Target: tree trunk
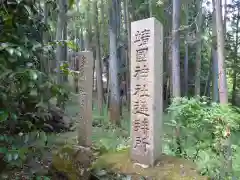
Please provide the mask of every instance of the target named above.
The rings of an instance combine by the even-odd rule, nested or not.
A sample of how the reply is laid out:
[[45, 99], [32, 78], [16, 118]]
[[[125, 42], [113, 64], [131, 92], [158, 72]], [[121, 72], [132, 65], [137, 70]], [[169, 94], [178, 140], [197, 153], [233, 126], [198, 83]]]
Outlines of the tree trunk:
[[149, 17], [152, 17], [153, 15], [152, 2], [152, 0], [148, 0], [149, 10]]
[[212, 66], [213, 68], [212, 64], [213, 62], [212, 55], [212, 51], [211, 51], [209, 59], [210, 63], [209, 61], [209, 67], [207, 79], [204, 90], [204, 96], [209, 97], [210, 97], [210, 87], [212, 72]]
[[129, 112], [130, 110], [130, 92], [129, 94], [130, 86], [130, 75], [131, 59], [131, 36], [130, 31], [131, 33], [131, 28], [129, 12], [129, 0], [124, 0], [124, 17], [126, 32], [127, 49], [126, 66], [127, 69], [126, 74], [126, 91], [127, 105]]
[[57, 25], [56, 36], [57, 45], [56, 54], [56, 60], [57, 74], [57, 78], [58, 84], [62, 84], [62, 76], [60, 66], [61, 68], [61, 63], [63, 62], [63, 58], [61, 53], [62, 47], [63, 35], [62, 37], [64, 26], [64, 0], [59, 0], [58, 3], [59, 8], [58, 11]]
[[227, 22], [227, 0], [224, 0], [224, 11], [223, 24], [223, 33], [226, 41], [226, 34], [227, 30], [226, 32]]
[[[237, 80], [237, 71], [235, 70], [235, 66], [234, 68], [233, 77], [231, 78], [233, 78], [232, 93], [232, 105], [236, 105], [236, 94]], [[236, 63], [235, 59], [234, 61], [234, 65]]]
[[120, 0], [115, 0], [116, 4], [116, 10], [115, 14], [116, 18], [116, 26], [117, 40], [117, 48], [119, 47], [120, 37], [121, 23], [121, 9]]
[[[168, 50], [167, 50], [166, 54], [167, 58], [166, 69], [167, 69], [166, 74], [167, 72], [166, 89], [165, 98], [168, 104], [170, 103], [170, 99], [173, 97], [173, 93], [172, 88], [173, 90], [172, 79], [173, 81], [172, 74], [172, 40], [171, 36], [172, 32], [172, 17], [168, 11], [166, 11], [168, 24], [168, 35], [167, 46], [166, 46]], [[169, 0], [167, 4], [167, 8], [172, 4], [172, 0]]]
[[[239, 39], [238, 35], [239, 31], [239, 24], [240, 18], [237, 18], [236, 27], [235, 47], [235, 56], [233, 66], [234, 64], [233, 71], [233, 80], [232, 95], [232, 105], [236, 105], [236, 95], [237, 79], [237, 67], [236, 69], [238, 58], [238, 44]], [[240, 8], [238, 8], [238, 13], [237, 17], [239, 17], [240, 15]]]
[[212, 98], [214, 102], [218, 102], [219, 100], [218, 82], [218, 65], [217, 48], [217, 39], [216, 22], [216, 13], [215, 4], [215, 0], [212, 0], [213, 7], [212, 18], [212, 50], [212, 81]]
[[[225, 71], [225, 59], [224, 54], [225, 38], [224, 40], [225, 35], [223, 33], [223, 24], [222, 15], [221, 4], [221, 0], [216, 0], [215, 2], [216, 16], [217, 37], [218, 57], [218, 64], [219, 84], [219, 94], [220, 104], [227, 104], [228, 102], [228, 98], [227, 83]], [[231, 143], [230, 136], [222, 141], [222, 147], [220, 147], [224, 150], [222, 152], [223, 160], [222, 164], [223, 164], [220, 176], [223, 178], [227, 178], [230, 174], [232, 170], [232, 166], [231, 149]]]
[[197, 47], [196, 60], [196, 64], [195, 83], [195, 96], [200, 96], [201, 80], [201, 49], [202, 43], [201, 39], [202, 23], [202, 2], [203, 1], [199, 0], [197, 2], [198, 16], [197, 20], [198, 18], [197, 39]]
[[173, 93], [173, 97], [179, 97], [181, 96], [180, 75], [180, 47], [179, 49], [180, 43], [179, 31], [180, 25], [180, 16], [181, 4], [181, 0], [173, 0], [173, 4], [172, 29], [172, 69], [172, 79]]
[[[66, 62], [67, 64], [67, 54], [68, 50], [67, 43], [67, 17], [68, 1], [66, 0], [64, 0], [64, 25], [63, 32], [63, 36], [64, 44], [63, 42], [62, 53], [61, 51], [63, 58], [64, 65]], [[68, 76], [65, 74], [63, 74], [63, 82], [65, 82], [66, 83], [68, 79]]]
[[[180, 24], [180, 18], [181, 4], [181, 0], [173, 0], [172, 25], [172, 86], [173, 98], [177, 97], [181, 97], [181, 93], [180, 76], [180, 38], [179, 34]], [[176, 154], [181, 154], [182, 150], [182, 147], [180, 137], [180, 126], [181, 125], [177, 124], [176, 131], [176, 144], [178, 145]]]
[[90, 35], [91, 37], [90, 33], [91, 29], [90, 16], [90, 2], [91, 4], [90, 0], [87, 1], [86, 16], [86, 25], [87, 29], [86, 27], [87, 31], [85, 37], [85, 42], [84, 40], [85, 44], [85, 48], [86, 52], [88, 50], [90, 50]]
[[[104, 6], [105, 8], [104, 2], [105, 1], [101, 0], [101, 11], [100, 9], [101, 15], [100, 13], [101, 19], [101, 24], [100, 29], [101, 33], [99, 34], [101, 34], [100, 39], [100, 45], [101, 47], [100, 52], [101, 62], [103, 74], [106, 74], [107, 76], [107, 70], [105, 65], [103, 61], [104, 56], [105, 58], [105, 53], [104, 48], [106, 36], [104, 35], [106, 34], [105, 31], [105, 23], [104, 25], [105, 20], [104, 13], [105, 13], [105, 9]], [[107, 99], [105, 95], [106, 95], [104, 91], [103, 93], [103, 97], [104, 105], [108, 104], [107, 103]], [[104, 85], [103, 89], [106, 89], [106, 86]], [[108, 81], [105, 83], [108, 84]]]
[[224, 46], [225, 45], [224, 41], [223, 26], [222, 15], [220, 6], [221, 0], [216, 0], [215, 4], [216, 12], [216, 19], [217, 35], [218, 59], [218, 65], [219, 83], [219, 93], [220, 103], [223, 104], [227, 104], [228, 102], [228, 97], [227, 84], [225, 71], [225, 67]]
[[119, 70], [118, 74], [119, 91], [120, 101], [120, 116], [122, 116], [122, 106], [123, 106], [122, 102], [122, 98], [123, 98], [120, 94], [121, 89], [121, 85], [123, 80], [122, 76], [123, 77], [122, 71], [119, 71], [122, 70], [122, 60], [120, 48], [121, 46], [121, 5], [120, 0], [115, 0], [116, 6], [116, 10], [114, 14], [115, 14], [116, 24], [117, 43], [117, 54], [118, 70]]
[[110, 13], [109, 29], [110, 47], [110, 51], [109, 70], [109, 75], [110, 103], [110, 119], [114, 124], [119, 125], [120, 125], [120, 106], [119, 108], [120, 103], [119, 84], [118, 74], [119, 70], [118, 71], [117, 52], [117, 32], [116, 27], [117, 29], [116, 18], [116, 14], [115, 14], [117, 10], [116, 8], [117, 4], [117, 0], [112, 0], [111, 3], [111, 5], [109, 9]]
[[98, 108], [100, 116], [103, 116], [103, 90], [102, 73], [102, 67], [100, 53], [100, 43], [99, 34], [98, 17], [98, 13], [97, 0], [95, 0], [94, 3], [95, 19], [94, 17], [95, 33], [96, 51], [96, 68], [95, 66], [96, 71], [97, 87], [97, 92]]
[[[44, 6], [44, 23], [47, 27], [48, 23], [48, 16], [49, 10], [48, 5], [45, 1]], [[45, 73], [48, 74], [50, 73], [50, 67], [51, 69], [50, 65], [49, 58], [45, 56], [44, 61], [45, 62], [44, 65]], [[48, 32], [44, 32], [43, 37], [43, 42], [45, 46], [46, 46], [49, 40], [49, 36]]]
[[[75, 93], [79, 93], [79, 88], [78, 79], [79, 79], [77, 75], [76, 74], [73, 76], [74, 80], [74, 85]], [[75, 43], [77, 44], [77, 41], [79, 37], [79, 28], [77, 25], [75, 28], [75, 37], [72, 38], [75, 39]], [[75, 61], [74, 64], [75, 71], [79, 71], [79, 61], [77, 61], [73, 60]], [[80, 13], [79, 8], [80, 4], [80, 0], [77, 0], [76, 4], [77, 8], [77, 14], [79, 15]], [[78, 45], [77, 48], [76, 52], [78, 52], [79, 48], [78, 50]], [[72, 29], [74, 29], [74, 26], [72, 26]], [[73, 57], [70, 57], [70, 61], [71, 59]], [[80, 47], [81, 51], [82, 50], [81, 48], [83, 47]], [[82, 28], [81, 26], [80, 28]]]
[[[184, 94], [187, 98], [188, 94], [188, 60], [189, 62], [188, 49], [189, 49], [188, 46], [188, 42], [185, 40], [185, 51], [184, 66]], [[185, 35], [185, 39], [186, 39], [187, 39], [189, 32], [189, 26], [188, 28], [189, 24], [189, 5], [190, 4], [186, 3], [186, 13], [185, 11], [186, 20], [187, 30]]]

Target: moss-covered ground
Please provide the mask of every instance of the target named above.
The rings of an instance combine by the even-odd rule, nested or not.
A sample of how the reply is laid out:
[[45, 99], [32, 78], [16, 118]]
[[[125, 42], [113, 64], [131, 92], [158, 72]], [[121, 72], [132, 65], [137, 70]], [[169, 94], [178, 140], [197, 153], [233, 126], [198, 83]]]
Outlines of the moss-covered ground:
[[199, 175], [196, 171], [196, 167], [192, 162], [182, 159], [166, 155], [162, 155], [161, 159], [158, 161], [154, 167], [144, 168], [138, 165], [133, 163], [129, 157], [129, 150], [127, 149], [117, 152], [107, 153], [99, 157], [93, 166], [96, 170], [103, 169], [111, 170], [118, 173], [123, 174], [129, 175], [133, 179], [149, 178], [153, 180], [191, 180], [195, 179], [202, 180], [208, 179]]

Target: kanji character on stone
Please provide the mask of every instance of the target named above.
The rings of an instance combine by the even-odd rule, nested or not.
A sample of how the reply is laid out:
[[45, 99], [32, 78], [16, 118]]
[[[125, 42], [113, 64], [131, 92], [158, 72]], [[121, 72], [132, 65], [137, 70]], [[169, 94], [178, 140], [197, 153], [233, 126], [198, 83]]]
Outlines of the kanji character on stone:
[[144, 63], [142, 68], [140, 65], [137, 65], [135, 68], [135, 72], [134, 77], [148, 77], [149, 69], [147, 65], [145, 64]]
[[142, 62], [147, 61], [148, 47], [144, 48], [141, 48], [136, 50], [136, 61], [138, 62]]

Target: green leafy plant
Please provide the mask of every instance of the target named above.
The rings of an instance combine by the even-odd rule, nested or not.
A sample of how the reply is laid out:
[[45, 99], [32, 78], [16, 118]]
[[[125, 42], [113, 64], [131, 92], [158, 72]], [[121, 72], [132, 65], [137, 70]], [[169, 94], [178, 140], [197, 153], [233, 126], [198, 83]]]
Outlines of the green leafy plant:
[[[170, 121], [165, 124], [177, 130], [178, 126], [180, 130], [178, 135], [175, 134], [169, 135], [172, 140], [169, 144], [173, 151], [177, 151], [178, 146], [175, 139], [180, 137], [181, 152], [180, 156], [190, 159], [194, 160], [198, 164], [202, 174], [206, 174], [212, 177], [219, 177], [222, 169], [222, 157], [224, 157], [224, 153], [223, 147], [225, 142], [230, 139], [231, 143], [230, 148], [232, 152], [232, 157], [236, 156], [236, 152], [234, 147], [239, 147], [239, 144], [236, 138], [239, 133], [240, 121], [240, 115], [235, 108], [228, 105], [223, 106], [219, 104], [210, 102], [206, 97], [200, 98], [178, 98], [174, 99], [171, 105], [168, 110], [172, 117]], [[234, 172], [237, 173], [238, 169], [233, 169]], [[238, 162], [233, 159], [233, 164]]]
[[[0, 41], [0, 129], [1, 133], [0, 140], [0, 163], [5, 164], [4, 168], [22, 167], [27, 157], [31, 154], [37, 145], [33, 143], [40, 140], [39, 138], [45, 142], [47, 141], [47, 135], [42, 131], [50, 120], [52, 115], [49, 110], [49, 106], [52, 99], [59, 99], [64, 103], [68, 98], [68, 93], [64, 88], [57, 84], [41, 71], [42, 58], [42, 54], [46, 54], [47, 49], [42, 46], [42, 33], [47, 30], [46, 26], [42, 23], [40, 14], [34, 3], [22, 0], [12, 0], [10, 1], [4, 1], [0, 3], [1, 26]], [[4, 170], [1, 167], [0, 172]]]

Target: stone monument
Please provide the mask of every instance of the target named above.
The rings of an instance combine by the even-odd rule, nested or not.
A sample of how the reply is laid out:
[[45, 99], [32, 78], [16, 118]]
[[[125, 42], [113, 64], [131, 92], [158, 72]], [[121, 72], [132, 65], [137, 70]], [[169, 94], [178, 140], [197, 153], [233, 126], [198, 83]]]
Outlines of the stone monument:
[[144, 165], [150, 166], [154, 166], [155, 162], [160, 158], [162, 151], [161, 143], [163, 98], [163, 29], [161, 23], [154, 18], [150, 18], [137, 21], [131, 23], [131, 135], [132, 139], [131, 158], [134, 162]]
[[93, 61], [94, 63], [93, 57], [93, 53], [89, 51], [81, 51], [76, 54], [76, 64], [79, 65], [78, 72], [78, 84], [80, 103], [80, 119], [78, 131], [78, 141], [79, 145], [88, 147], [91, 146], [92, 128], [92, 97], [93, 77]]

